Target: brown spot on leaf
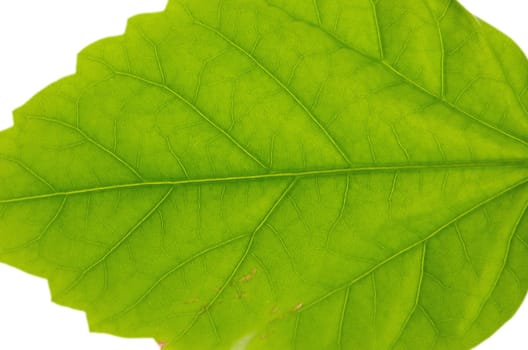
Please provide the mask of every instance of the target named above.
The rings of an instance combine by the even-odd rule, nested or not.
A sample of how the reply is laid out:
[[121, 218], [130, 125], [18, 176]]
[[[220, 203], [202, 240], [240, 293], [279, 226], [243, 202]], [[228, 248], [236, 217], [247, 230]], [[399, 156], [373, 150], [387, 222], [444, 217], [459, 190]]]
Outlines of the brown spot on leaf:
[[240, 279], [239, 282], [243, 283], [246, 282], [250, 281], [256, 275], [257, 271], [256, 267], [255, 269], [254, 267], [251, 272]]

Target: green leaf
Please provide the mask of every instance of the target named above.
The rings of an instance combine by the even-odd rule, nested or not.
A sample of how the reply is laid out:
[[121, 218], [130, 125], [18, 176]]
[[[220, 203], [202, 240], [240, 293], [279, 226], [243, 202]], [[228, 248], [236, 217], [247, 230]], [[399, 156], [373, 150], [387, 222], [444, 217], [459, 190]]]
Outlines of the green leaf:
[[374, 1], [370, 0], [171, 0], [165, 12], [131, 18], [126, 35], [100, 41], [80, 53], [77, 73], [46, 88], [15, 113], [15, 127], [0, 134], [0, 260], [48, 279], [55, 302], [86, 311], [91, 329], [129, 337], [152, 337], [168, 343], [170, 349], [469, 349], [496, 331], [518, 308], [528, 289], [528, 61], [511, 40], [465, 11], [455, 0]]

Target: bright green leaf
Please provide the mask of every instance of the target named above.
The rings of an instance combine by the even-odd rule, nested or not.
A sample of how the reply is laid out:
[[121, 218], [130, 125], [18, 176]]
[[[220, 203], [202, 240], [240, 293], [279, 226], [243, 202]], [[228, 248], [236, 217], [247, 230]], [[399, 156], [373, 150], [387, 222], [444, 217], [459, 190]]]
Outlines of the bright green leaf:
[[484, 340], [512, 316], [526, 294], [528, 284], [528, 59], [508, 38], [466, 12], [456, 1], [444, 0], [171, 0], [165, 12], [132, 18], [125, 36], [102, 40], [80, 53], [77, 73], [48, 87], [15, 113], [15, 127], [0, 134], [0, 260], [48, 279], [55, 302], [86, 311], [91, 329], [131, 337], [152, 337], [168, 343], [168, 349], [467, 349]]

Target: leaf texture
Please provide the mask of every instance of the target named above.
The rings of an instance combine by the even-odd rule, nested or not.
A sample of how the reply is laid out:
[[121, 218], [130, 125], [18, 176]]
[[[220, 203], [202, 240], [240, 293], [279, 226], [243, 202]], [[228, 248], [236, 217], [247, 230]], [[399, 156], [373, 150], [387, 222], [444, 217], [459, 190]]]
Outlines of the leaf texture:
[[96, 42], [79, 54], [77, 73], [48, 87], [15, 112], [15, 127], [0, 133], [0, 260], [49, 280], [54, 302], [86, 311], [91, 329], [129, 337], [153, 337], [176, 349], [469, 349], [489, 336], [514, 314], [528, 289], [528, 63], [524, 54], [504, 35], [465, 11], [458, 2], [450, 0], [191, 0], [170, 0], [165, 12], [132, 17], [125, 35]]

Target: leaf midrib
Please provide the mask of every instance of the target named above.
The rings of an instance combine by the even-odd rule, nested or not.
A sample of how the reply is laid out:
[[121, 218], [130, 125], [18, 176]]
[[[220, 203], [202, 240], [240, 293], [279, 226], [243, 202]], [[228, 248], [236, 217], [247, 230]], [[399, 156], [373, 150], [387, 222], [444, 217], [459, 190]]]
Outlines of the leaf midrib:
[[271, 179], [312, 177], [317, 176], [333, 176], [364, 173], [362, 174], [402, 171], [434, 170], [435, 169], [442, 170], [472, 168], [486, 168], [509, 167], [528, 168], [528, 159], [512, 160], [477, 161], [463, 162], [432, 162], [401, 164], [358, 166], [347, 168], [340, 168], [316, 170], [296, 171], [222, 177], [187, 179], [165, 180], [134, 182], [104, 186], [82, 188], [65, 191], [58, 191], [42, 194], [18, 197], [0, 199], [0, 204], [5, 204], [21, 202], [64, 196], [107, 191], [148, 187], [168, 186], [217, 183], [245, 181], [251, 181]]

